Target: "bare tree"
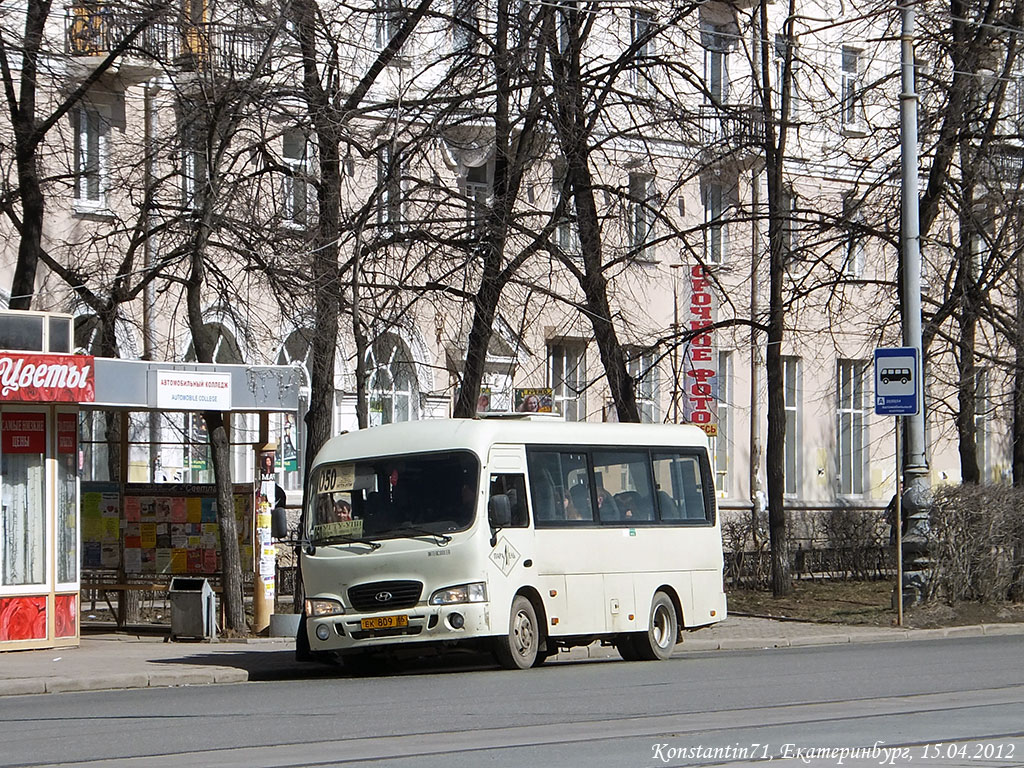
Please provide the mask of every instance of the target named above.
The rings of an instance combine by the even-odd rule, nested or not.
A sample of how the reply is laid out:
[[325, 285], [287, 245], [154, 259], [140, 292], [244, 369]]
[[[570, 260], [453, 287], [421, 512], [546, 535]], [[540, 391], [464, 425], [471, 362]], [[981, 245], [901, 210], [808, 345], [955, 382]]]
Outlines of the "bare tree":
[[[48, 62], [64, 60], [63, 51], [54, 51], [47, 27], [53, 26], [50, 0], [29, 0], [25, 6], [23, 30], [0, 28], [0, 70], [13, 140], [16, 175], [13, 194], [5, 195], [2, 201], [4, 210], [19, 234], [18, 256], [12, 281], [10, 307], [14, 309], [30, 309], [35, 292], [36, 275], [43, 250], [42, 234], [46, 203], [43, 172], [40, 167], [40, 152], [49, 133], [134, 44], [141, 34], [154, 23], [167, 5], [163, 3], [141, 5], [131, 22], [108, 48], [101, 62], [69, 90], [59, 86], [56, 80], [48, 85], [45, 78], [53, 76], [47, 69]], [[39, 101], [42, 94], [61, 94], [44, 115], [39, 114]], [[22, 18], [20, 13], [6, 18]]]

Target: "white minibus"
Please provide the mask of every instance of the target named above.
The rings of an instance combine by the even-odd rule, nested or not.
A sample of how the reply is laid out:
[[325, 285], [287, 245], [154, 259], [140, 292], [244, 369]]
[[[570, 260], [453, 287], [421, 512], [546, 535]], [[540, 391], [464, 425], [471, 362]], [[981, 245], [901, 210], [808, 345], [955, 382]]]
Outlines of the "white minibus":
[[325, 443], [311, 469], [302, 524], [300, 566], [305, 599], [297, 646], [300, 659], [335, 657], [356, 668], [369, 655], [391, 650], [421, 650], [468, 645], [489, 650], [503, 667], [520, 670], [539, 664], [559, 650], [598, 641], [615, 646], [625, 660], [667, 659], [685, 630], [708, 625], [726, 618], [721, 533], [706, 436], [698, 427], [675, 425], [572, 423], [537, 415], [503, 419], [427, 420], [392, 424], [344, 434]]

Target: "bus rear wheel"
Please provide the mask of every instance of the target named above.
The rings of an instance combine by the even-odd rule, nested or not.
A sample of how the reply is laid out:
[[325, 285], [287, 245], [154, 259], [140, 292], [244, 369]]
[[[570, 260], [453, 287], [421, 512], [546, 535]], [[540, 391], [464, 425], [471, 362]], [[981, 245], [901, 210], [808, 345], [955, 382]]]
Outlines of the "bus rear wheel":
[[494, 654], [500, 666], [506, 669], [527, 669], [534, 666], [539, 652], [539, 629], [535, 610], [531, 602], [522, 595], [517, 595], [512, 602], [509, 629], [506, 636], [497, 638], [494, 647]]
[[674, 605], [669, 597], [664, 592], [660, 591], [654, 595], [651, 606], [649, 628], [646, 633], [637, 633], [633, 639], [633, 649], [639, 660], [664, 660], [670, 657], [675, 646], [678, 633], [678, 623]]

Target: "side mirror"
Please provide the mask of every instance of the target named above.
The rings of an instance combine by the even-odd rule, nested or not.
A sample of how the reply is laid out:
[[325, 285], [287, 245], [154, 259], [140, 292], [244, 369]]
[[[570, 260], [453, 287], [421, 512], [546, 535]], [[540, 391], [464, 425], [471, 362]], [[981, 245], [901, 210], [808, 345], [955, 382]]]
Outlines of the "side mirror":
[[271, 514], [271, 531], [272, 537], [278, 540], [285, 540], [289, 539], [287, 512], [283, 506], [279, 506], [274, 508]]
[[488, 518], [490, 526], [495, 529], [505, 528], [511, 526], [511, 503], [507, 494], [497, 494], [490, 497], [488, 501]]

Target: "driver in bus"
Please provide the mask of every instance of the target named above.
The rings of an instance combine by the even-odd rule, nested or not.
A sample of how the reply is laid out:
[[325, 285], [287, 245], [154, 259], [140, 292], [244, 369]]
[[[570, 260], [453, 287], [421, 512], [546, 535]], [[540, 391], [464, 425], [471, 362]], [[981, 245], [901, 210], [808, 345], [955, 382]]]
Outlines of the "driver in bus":
[[350, 504], [346, 501], [340, 498], [334, 501], [334, 519], [339, 522], [352, 520], [352, 509]]

